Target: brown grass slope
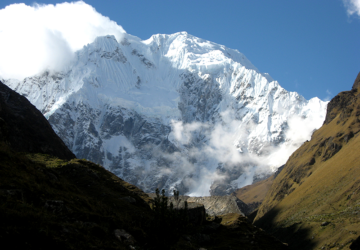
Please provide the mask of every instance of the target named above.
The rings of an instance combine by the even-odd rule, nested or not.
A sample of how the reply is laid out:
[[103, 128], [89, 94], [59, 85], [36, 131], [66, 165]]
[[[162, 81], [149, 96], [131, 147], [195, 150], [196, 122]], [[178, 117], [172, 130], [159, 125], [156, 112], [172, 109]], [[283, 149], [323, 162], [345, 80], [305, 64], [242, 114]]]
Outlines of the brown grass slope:
[[306, 142], [290, 156], [284, 168], [276, 178], [259, 209], [255, 220], [255, 224], [274, 234], [282, 241], [288, 242], [296, 249], [348, 249], [353, 241], [360, 235], [360, 132], [360, 72], [351, 91], [341, 92], [329, 102], [326, 119], [322, 127], [313, 134], [311, 140]]
[[272, 184], [274, 179], [274, 174], [266, 179], [255, 183], [256, 184], [248, 185], [235, 191], [233, 194], [235, 196], [242, 201], [248, 205], [250, 213], [257, 209], [265, 198], [266, 194], [270, 188]]

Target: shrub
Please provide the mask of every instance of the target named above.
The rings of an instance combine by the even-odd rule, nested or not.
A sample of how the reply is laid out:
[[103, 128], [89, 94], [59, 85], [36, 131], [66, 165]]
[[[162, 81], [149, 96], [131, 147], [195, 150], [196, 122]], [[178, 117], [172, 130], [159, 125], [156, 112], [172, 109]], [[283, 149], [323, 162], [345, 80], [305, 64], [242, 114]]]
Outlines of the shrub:
[[181, 235], [185, 234], [189, 230], [188, 215], [188, 210], [187, 203], [185, 200], [185, 205], [183, 209], [178, 209], [179, 191], [174, 190], [174, 194], [177, 205], [176, 209], [171, 201], [168, 207], [168, 197], [165, 196], [165, 190], [163, 189], [160, 194], [159, 189], [156, 189], [156, 196], [154, 200], [153, 210], [155, 214], [155, 219], [153, 223], [153, 228], [152, 232], [155, 234], [154, 239], [157, 239], [158, 243], [165, 245], [171, 245], [177, 241]]

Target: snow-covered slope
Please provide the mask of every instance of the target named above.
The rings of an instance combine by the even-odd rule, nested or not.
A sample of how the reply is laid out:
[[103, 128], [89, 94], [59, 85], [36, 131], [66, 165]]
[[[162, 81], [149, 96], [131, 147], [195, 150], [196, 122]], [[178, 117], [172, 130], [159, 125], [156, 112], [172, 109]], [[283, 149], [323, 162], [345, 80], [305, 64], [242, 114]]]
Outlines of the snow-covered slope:
[[6, 84], [29, 99], [49, 120], [55, 131], [78, 158], [85, 158], [101, 164], [119, 176], [149, 192], [159, 188], [171, 189], [176, 186], [183, 193], [201, 195], [212, 194], [223, 194], [247, 184], [285, 163], [287, 157], [304, 141], [310, 138], [312, 130], [321, 126], [325, 115], [326, 103], [315, 97], [308, 101], [295, 92], [288, 92], [267, 74], [260, 73], [242, 53], [182, 32], [170, 35], [155, 35], [144, 41], [127, 33], [119, 44], [113, 36], [98, 37], [95, 41], [76, 53], [75, 59], [65, 72], [48, 73], [28, 78], [20, 82], [16, 80], [5, 80]]

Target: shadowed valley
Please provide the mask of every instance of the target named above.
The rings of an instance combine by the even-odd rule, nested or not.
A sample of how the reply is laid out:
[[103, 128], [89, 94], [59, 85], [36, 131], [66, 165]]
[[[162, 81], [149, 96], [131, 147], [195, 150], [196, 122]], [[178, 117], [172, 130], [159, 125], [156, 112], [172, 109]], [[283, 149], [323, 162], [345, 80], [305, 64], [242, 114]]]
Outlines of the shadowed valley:
[[48, 122], [35, 107], [30, 104], [25, 98], [0, 83], [0, 201], [0, 239], [3, 245], [13, 248], [34, 249], [200, 249], [235, 249], [240, 246], [249, 249], [286, 249], [285, 245], [260, 229], [255, 227], [243, 215], [232, 213], [219, 216], [206, 217], [202, 212], [203, 220], [189, 220], [192, 207], [204, 207], [200, 204], [191, 204], [182, 219], [178, 212], [166, 209], [167, 212], [159, 212], [151, 198], [140, 189], [124, 181], [102, 167], [89, 161], [76, 159], [52, 130]]

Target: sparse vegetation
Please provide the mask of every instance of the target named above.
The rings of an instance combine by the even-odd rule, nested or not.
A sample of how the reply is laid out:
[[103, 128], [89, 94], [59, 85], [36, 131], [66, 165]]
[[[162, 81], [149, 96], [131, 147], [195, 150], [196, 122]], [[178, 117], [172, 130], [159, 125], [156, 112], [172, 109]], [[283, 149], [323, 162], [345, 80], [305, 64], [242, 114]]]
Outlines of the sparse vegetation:
[[[360, 146], [360, 122], [359, 118], [360, 112], [360, 100], [357, 88], [350, 91], [342, 92], [329, 103], [326, 119], [323, 126], [313, 133], [311, 141], [306, 142], [291, 155], [284, 168], [273, 182], [272, 186], [259, 209], [255, 222], [257, 226], [265, 228], [283, 241], [291, 241], [298, 249], [313, 248], [330, 249], [335, 246], [340, 249], [348, 249], [351, 243], [356, 237], [352, 232], [360, 233], [359, 229], [360, 221], [357, 215], [359, 214], [360, 186], [359, 157], [358, 150]], [[306, 246], [300, 244], [308, 241]]]

